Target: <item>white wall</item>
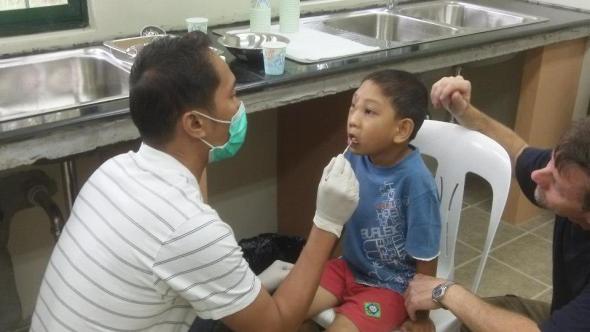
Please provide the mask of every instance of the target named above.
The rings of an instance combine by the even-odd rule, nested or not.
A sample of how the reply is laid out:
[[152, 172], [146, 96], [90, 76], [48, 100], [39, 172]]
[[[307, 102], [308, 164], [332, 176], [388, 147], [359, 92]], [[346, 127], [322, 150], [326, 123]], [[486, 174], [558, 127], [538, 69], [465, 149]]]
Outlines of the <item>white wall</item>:
[[[185, 28], [184, 18], [194, 16], [204, 16], [210, 18], [209, 26], [249, 20], [248, 12], [250, 0], [178, 0], [172, 1], [150, 0], [88, 0], [89, 14], [89, 28], [43, 33], [31, 35], [0, 38], [0, 54], [8, 54], [55, 48], [63, 48], [78, 44], [97, 42], [123, 37], [137, 35], [142, 27], [149, 25], [155, 25], [160, 26], [167, 30], [180, 30]], [[302, 3], [302, 13], [356, 7], [385, 2], [385, 0], [313, 0]], [[273, 12], [277, 16], [279, 0], [272, 0]]]
[[[558, 5], [568, 7], [581, 9], [590, 10], [590, 1], [586, 0], [539, 0], [538, 2]], [[532, 2], [536, 2], [538, 1], [534, 1]]]

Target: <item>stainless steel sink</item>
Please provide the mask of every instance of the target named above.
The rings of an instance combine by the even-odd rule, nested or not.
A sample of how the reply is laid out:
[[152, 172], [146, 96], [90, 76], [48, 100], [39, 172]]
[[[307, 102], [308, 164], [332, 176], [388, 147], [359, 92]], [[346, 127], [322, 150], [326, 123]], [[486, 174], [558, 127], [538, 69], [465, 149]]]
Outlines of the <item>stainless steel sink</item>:
[[346, 13], [337, 13], [301, 19], [305, 27], [338, 36], [359, 43], [381, 49], [389, 49], [450, 38], [514, 27], [546, 21], [549, 19], [471, 3], [466, 1], [442, 0], [404, 3], [393, 8], [378, 8], [353, 11]]
[[117, 59], [105, 49], [100, 47], [82, 49], [41, 54], [0, 60], [0, 122], [75, 108], [80, 106], [128, 97], [129, 91], [128, 83], [129, 65]]
[[323, 24], [331, 28], [363, 35], [375, 39], [384, 41], [405, 42], [413, 42], [424, 41], [449, 36], [457, 33], [458, 29], [451, 27], [442, 25], [392, 13], [382, 11], [357, 14], [352, 14], [325, 20]]
[[435, 1], [412, 5], [400, 6], [396, 11], [397, 13], [444, 24], [463, 28], [488, 30], [538, 22], [541, 18], [523, 14], [500, 10], [488, 7], [457, 1]]
[[[301, 18], [302, 29], [313, 30], [348, 40], [369, 47], [364, 48], [358, 47], [358, 53], [343, 52], [348, 56], [373, 52], [377, 50], [387, 50], [480, 33], [484, 33], [547, 21], [548, 19], [494, 7], [490, 4], [484, 6], [472, 3], [467, 0], [428, 0], [426, 1], [406, 2], [385, 7], [373, 8], [331, 13], [322, 15], [305, 17]], [[244, 26], [238, 28], [234, 27], [224, 28], [213, 30], [219, 35], [232, 31], [247, 31], [248, 27]], [[506, 2], [495, 1], [489, 3], [497, 3], [504, 7]], [[437, 47], [433, 44], [424, 46], [424, 49]], [[326, 48], [333, 47], [327, 42]], [[298, 43], [305, 42], [302, 38]], [[336, 55], [332, 58], [341, 57]]]

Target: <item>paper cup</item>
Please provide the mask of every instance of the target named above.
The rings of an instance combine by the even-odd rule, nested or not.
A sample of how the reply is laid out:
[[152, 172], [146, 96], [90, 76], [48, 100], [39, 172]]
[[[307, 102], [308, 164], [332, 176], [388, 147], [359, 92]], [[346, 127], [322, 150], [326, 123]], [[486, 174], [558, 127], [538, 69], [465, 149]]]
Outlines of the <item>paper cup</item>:
[[190, 18], [186, 18], [185, 21], [187, 25], [187, 28], [188, 32], [196, 31], [200, 31], [207, 34], [208, 19], [203, 17], [192, 17]]
[[285, 59], [286, 53], [287, 43], [276, 41], [266, 42], [261, 45], [263, 50], [264, 67], [266, 75], [281, 75], [284, 73]]

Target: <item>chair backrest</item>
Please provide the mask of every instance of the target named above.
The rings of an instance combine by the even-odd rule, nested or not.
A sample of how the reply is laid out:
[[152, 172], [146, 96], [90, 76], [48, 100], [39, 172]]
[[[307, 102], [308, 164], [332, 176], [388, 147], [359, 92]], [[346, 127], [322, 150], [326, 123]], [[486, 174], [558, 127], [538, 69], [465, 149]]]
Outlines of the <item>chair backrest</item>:
[[511, 179], [511, 166], [510, 159], [505, 149], [492, 139], [480, 133], [452, 123], [430, 120], [426, 120], [419, 131], [417, 136], [411, 143], [420, 149], [421, 153], [434, 158], [437, 162], [435, 178], [441, 203], [440, 209], [442, 224], [440, 246], [441, 250], [438, 262], [437, 276], [446, 279], [452, 279], [454, 272], [454, 257], [463, 200], [466, 174], [470, 172], [480, 176], [490, 184], [493, 197], [488, 230], [480, 262], [473, 281], [472, 288], [473, 292], [477, 291], [492, 242], [498, 227], [507, 198]]

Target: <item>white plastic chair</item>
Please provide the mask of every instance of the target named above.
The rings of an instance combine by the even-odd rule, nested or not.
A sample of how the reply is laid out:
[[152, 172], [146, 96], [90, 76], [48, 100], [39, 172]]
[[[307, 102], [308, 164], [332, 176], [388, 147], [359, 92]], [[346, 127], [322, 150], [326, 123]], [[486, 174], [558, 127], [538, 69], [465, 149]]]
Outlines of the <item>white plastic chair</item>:
[[[466, 174], [470, 172], [479, 175], [491, 185], [493, 198], [489, 223], [487, 234], [478, 268], [474, 277], [471, 291], [476, 292], [479, 286], [486, 261], [506, 203], [511, 179], [511, 166], [510, 159], [505, 149], [492, 139], [478, 132], [470, 130], [455, 124], [440, 121], [426, 120], [419, 131], [417, 136], [411, 143], [420, 149], [421, 153], [435, 159], [438, 163], [435, 178], [441, 202], [440, 209], [442, 223], [440, 247], [440, 254], [438, 261], [437, 277], [452, 280], [454, 276], [454, 260], [455, 246], [458, 232], [462, 206]], [[431, 311], [430, 316], [435, 324], [437, 331], [459, 331], [460, 323], [450, 311], [439, 309]], [[327, 309], [314, 317], [314, 321], [323, 327], [330, 325], [335, 317], [334, 309]]]

